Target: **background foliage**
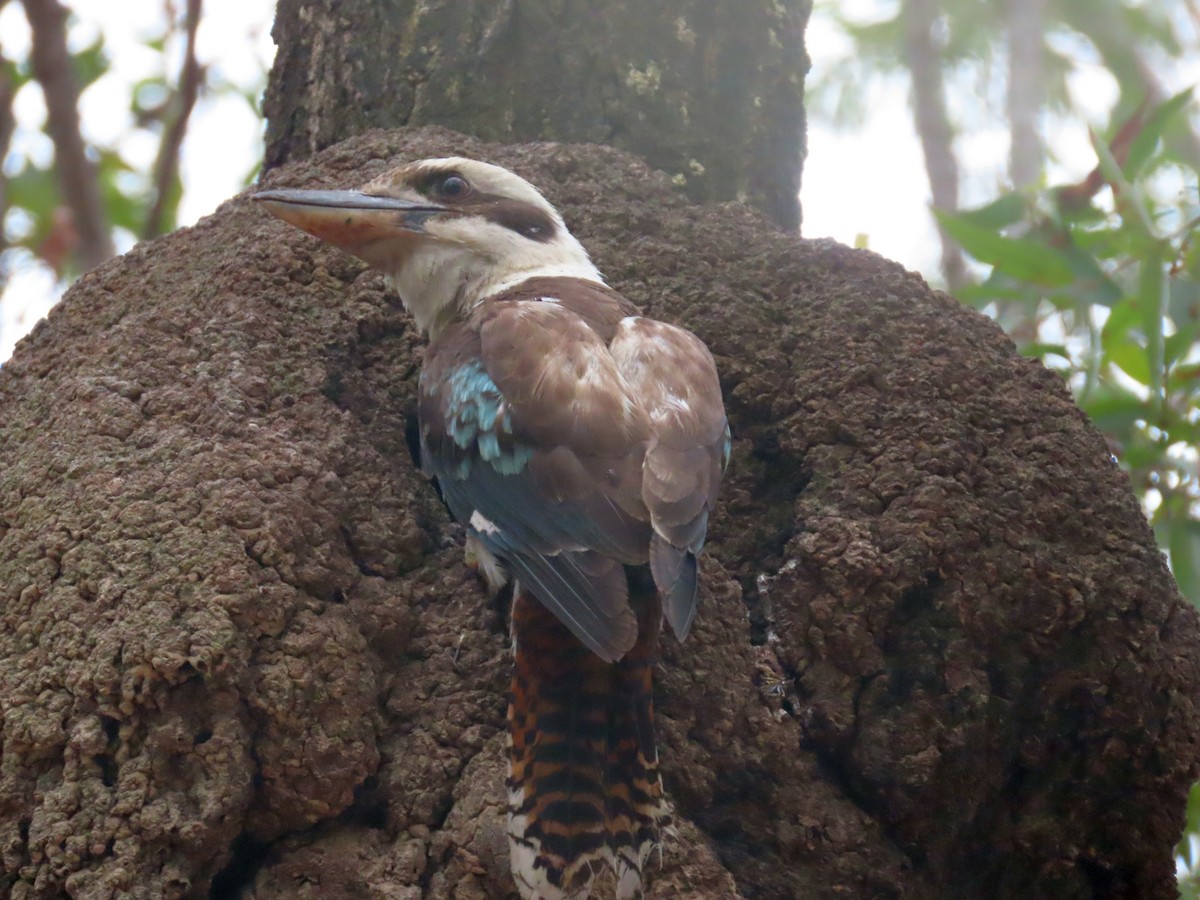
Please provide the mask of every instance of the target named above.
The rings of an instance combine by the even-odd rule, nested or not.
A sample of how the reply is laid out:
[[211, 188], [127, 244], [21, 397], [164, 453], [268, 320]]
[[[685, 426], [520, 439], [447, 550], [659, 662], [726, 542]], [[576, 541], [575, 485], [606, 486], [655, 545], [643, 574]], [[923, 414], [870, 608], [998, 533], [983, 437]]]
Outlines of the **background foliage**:
[[[814, 74], [809, 115], [824, 114], [850, 127], [868, 112], [862, 103], [872, 79], [907, 77], [943, 246], [940, 273], [952, 294], [997, 318], [1022, 350], [1063, 374], [1083, 408], [1107, 436], [1114, 456], [1128, 472], [1185, 596], [1200, 606], [1200, 481], [1196, 470], [1200, 440], [1200, 259], [1200, 143], [1191, 88], [1169, 96], [1171, 82], [1186, 81], [1197, 51], [1200, 10], [1194, 0], [1143, 3], [1132, 0], [949, 0], [905, 0], [874, 6], [872, 19], [852, 19], [843, 4], [825, 3], [853, 44], [849, 65]], [[956, 140], [967, 131], [998, 128], [1009, 138], [1008, 168], [987, 202], [966, 210], [959, 207], [960, 163]], [[1064, 184], [1051, 184], [1046, 175], [1054, 166], [1054, 133], [1079, 122], [1087, 124], [1095, 153], [1095, 168]], [[1200, 787], [1193, 789], [1186, 834], [1177, 852], [1181, 896], [1200, 897]], [[1116, 93], [1106, 121], [1086, 115], [1073, 74], [1099, 64]]]
[[[261, 123], [260, 100], [269, 60], [270, 0], [123, 0], [119, 7], [78, 3], [65, 7], [56, 0], [0, 0], [0, 299], [0, 360], [72, 278], [109, 256], [176, 227], [181, 210], [185, 221], [212, 207], [196, 199], [206, 191], [220, 199], [252, 179]], [[224, 22], [237, 4], [241, 23], [258, 13], [258, 23], [233, 27]]]
[[[858, 3], [817, 0], [817, 15], [833, 20], [849, 42], [845, 60], [810, 75], [810, 118], [850, 130], [870, 114], [871, 85], [887, 79], [907, 81], [942, 243], [940, 271], [926, 273], [965, 302], [997, 318], [1022, 349], [1063, 374], [1083, 407], [1108, 437], [1115, 458], [1128, 471], [1185, 595], [1200, 606], [1200, 351], [1200, 195], [1200, 143], [1195, 102], [1187, 84], [1200, 48], [1199, 0], [874, 0]], [[198, 61], [195, 36], [205, 14], [200, 0], [164, 4], [161, 28], [141, 34], [140, 42], [160, 63], [128, 93], [126, 126], [103, 140], [86, 137], [74, 112], [83, 93], [110, 73], [115, 60], [95, 29], [72, 41], [71, 22], [57, 0], [22, 0], [32, 33], [31, 46], [10, 54], [0, 42], [0, 221], [0, 293], [8, 273], [35, 260], [64, 282], [115, 250], [174, 228], [182, 188], [179, 160], [192, 110], [203, 97], [228, 97], [256, 109], [262, 82], [233, 81]], [[33, 86], [42, 88], [53, 154], [11, 145], [16, 97]], [[962, 153], [966, 135], [991, 131], [1009, 143], [1007, 164], [982, 191]], [[1179, 848], [1180, 888], [1186, 897], [1200, 897], [1200, 792], [1193, 791], [1188, 835]], [[1060, 135], [1070, 128], [1088, 127], [1095, 152], [1092, 171], [1072, 171], [1055, 154]], [[959, 195], [971, 184], [987, 200], [963, 209]], [[54, 159], [72, 159], [72, 140], [85, 155], [67, 173]], [[94, 209], [79, 201], [87, 182], [99, 193]], [[1112, 96], [1105, 115], [1095, 115], [1097, 91]]]

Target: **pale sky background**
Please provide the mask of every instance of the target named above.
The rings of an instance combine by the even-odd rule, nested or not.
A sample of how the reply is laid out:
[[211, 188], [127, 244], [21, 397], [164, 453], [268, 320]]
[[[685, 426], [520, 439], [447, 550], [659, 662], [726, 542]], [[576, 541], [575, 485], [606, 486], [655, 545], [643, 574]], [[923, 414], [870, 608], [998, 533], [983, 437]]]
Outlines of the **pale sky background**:
[[[939, 248], [927, 208], [930, 194], [908, 108], [907, 83], [899, 78], [872, 85], [865, 125], [852, 132], [837, 132], [810, 119], [802, 195], [805, 237], [830, 237], [851, 245], [862, 234], [868, 247], [934, 277]], [[85, 138], [108, 143], [131, 131], [128, 95], [131, 84], [161, 71], [164, 58], [143, 46], [139, 38], [162, 30], [162, 0], [77, 0], [68, 3], [79, 19], [70, 36], [73, 48], [87, 46], [102, 28], [113, 70], [84, 93], [80, 108]], [[260, 123], [245, 102], [202, 96], [193, 114], [180, 162], [185, 188], [179, 219], [181, 225], [191, 224], [241, 189], [243, 179], [262, 153]], [[274, 0], [206, 0], [198, 38], [198, 59], [216, 75], [246, 91], [260, 86], [275, 51], [270, 35]], [[11, 355], [13, 345], [57, 299], [53, 274], [27, 256], [19, 262], [0, 308], [0, 361]], [[1002, 182], [1008, 139], [1002, 129], [979, 128], [960, 137], [957, 143], [964, 172], [962, 204], [979, 203], [995, 195]], [[19, 125], [8, 162], [11, 171], [20, 152], [47, 161], [54, 155], [48, 138], [40, 132], [46, 114], [39, 89], [31, 83], [19, 92], [15, 108]], [[1054, 128], [1049, 140], [1059, 161], [1049, 171], [1051, 181], [1079, 180], [1095, 163], [1084, 125]], [[848, 59], [852, 47], [818, 4], [806, 37], [815, 75]], [[1096, 122], [1103, 121], [1117, 94], [1114, 80], [1096, 63], [1073, 77], [1071, 87], [1077, 105]], [[28, 29], [20, 4], [9, 3], [0, 12], [0, 47], [10, 60], [27, 54]], [[859, 19], [889, 15], [897, 0], [839, 0], [842, 13]], [[150, 165], [158, 140], [144, 133], [125, 140], [121, 152], [135, 165]], [[170, 74], [178, 71], [182, 37], [171, 43], [165, 65]], [[1200, 80], [1200, 62], [1195, 71], [1178, 73], [1177, 83]], [[124, 234], [117, 240], [121, 251], [131, 247], [133, 237]]]

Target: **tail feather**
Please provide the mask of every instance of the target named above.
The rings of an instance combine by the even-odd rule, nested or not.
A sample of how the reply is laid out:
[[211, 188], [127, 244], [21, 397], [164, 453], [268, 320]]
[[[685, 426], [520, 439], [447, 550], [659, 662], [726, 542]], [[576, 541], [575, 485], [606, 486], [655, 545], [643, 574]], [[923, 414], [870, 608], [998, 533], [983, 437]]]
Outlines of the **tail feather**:
[[639, 630], [636, 645], [618, 663], [606, 663], [586, 648], [533, 597], [519, 588], [514, 596], [513, 627], [516, 650], [509, 715], [510, 771], [508, 780], [510, 853], [513, 873], [523, 897], [544, 900], [583, 900], [589, 896], [593, 880], [607, 867], [615, 873], [618, 899], [631, 898], [640, 892], [642, 871], [668, 822], [654, 741], [651, 679], [662, 612], [654, 592], [631, 598], [638, 612]]

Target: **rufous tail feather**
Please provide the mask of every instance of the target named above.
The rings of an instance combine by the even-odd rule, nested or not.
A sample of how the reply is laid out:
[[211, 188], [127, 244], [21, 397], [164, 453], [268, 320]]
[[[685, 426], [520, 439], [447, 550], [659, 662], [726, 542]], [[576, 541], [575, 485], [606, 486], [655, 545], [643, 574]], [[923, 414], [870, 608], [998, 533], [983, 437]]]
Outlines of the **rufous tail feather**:
[[534, 597], [518, 587], [513, 600], [515, 663], [509, 712], [510, 771], [508, 780], [510, 853], [513, 875], [525, 900], [583, 900], [589, 896], [594, 878], [609, 866], [615, 874], [617, 899], [624, 900], [640, 895], [643, 870], [669, 820], [661, 786], [653, 728], [652, 673], [661, 621], [661, 606], [654, 591], [630, 593], [640, 622], [637, 643], [621, 661], [608, 664], [585, 647]]

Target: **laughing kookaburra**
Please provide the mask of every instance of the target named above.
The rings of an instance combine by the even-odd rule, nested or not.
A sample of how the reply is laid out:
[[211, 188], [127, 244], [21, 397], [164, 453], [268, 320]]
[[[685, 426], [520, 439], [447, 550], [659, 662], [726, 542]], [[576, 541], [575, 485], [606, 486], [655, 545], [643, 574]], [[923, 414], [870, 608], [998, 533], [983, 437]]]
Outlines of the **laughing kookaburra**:
[[510, 706], [509, 838], [513, 876], [525, 898], [587, 898], [595, 875], [611, 867], [619, 899], [640, 894], [642, 870], [669, 821], [654, 744], [651, 675], [662, 618], [682, 640], [697, 608], [697, 560], [731, 445], [714, 361], [704, 344], [687, 330], [647, 318], [607, 285], [554, 208], [528, 182], [501, 167], [452, 157], [411, 163], [386, 173], [359, 191], [272, 190], [256, 196], [273, 214], [381, 269], [393, 281], [406, 308], [430, 339], [418, 386], [422, 466], [439, 481], [448, 506], [467, 531], [469, 550], [495, 589], [511, 573], [515, 580], [512, 616], [515, 663]]

